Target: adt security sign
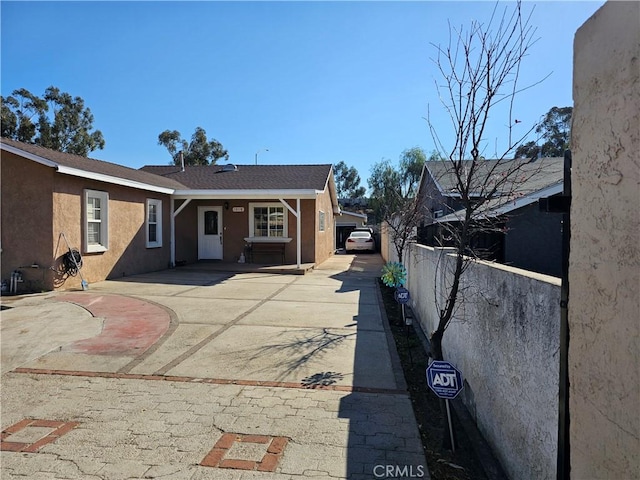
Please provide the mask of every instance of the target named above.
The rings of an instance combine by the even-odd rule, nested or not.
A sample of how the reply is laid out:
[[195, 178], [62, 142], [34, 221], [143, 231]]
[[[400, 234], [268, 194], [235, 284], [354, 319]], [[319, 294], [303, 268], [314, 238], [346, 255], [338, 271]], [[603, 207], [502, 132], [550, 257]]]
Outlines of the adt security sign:
[[438, 397], [446, 399], [453, 399], [459, 394], [463, 387], [462, 373], [447, 361], [433, 361], [428, 367], [426, 372], [428, 385]]
[[401, 304], [405, 304], [409, 302], [410, 298], [410, 296], [409, 292], [406, 288], [402, 287], [398, 287], [395, 292], [394, 296], [397, 302]]

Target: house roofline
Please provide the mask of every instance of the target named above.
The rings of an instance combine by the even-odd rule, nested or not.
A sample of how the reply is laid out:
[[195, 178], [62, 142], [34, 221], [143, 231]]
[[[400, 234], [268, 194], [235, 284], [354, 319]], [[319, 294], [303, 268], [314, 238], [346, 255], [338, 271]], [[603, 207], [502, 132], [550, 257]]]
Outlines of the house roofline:
[[144, 183], [112, 176], [64, 166], [59, 164], [57, 168], [58, 173], [90, 179], [127, 187], [167, 194], [172, 194], [174, 189]]
[[334, 214], [340, 214], [341, 210], [338, 199], [337, 194], [337, 190], [334, 176], [333, 172], [333, 168], [331, 165], [325, 184], [325, 190], [329, 189], [329, 195], [331, 199], [332, 207]]
[[354, 212], [347, 211], [345, 210], [341, 210], [341, 214], [344, 215], [348, 215], [357, 217], [361, 218], [366, 219], [368, 218], [366, 214], [362, 214]]
[[546, 197], [560, 193], [563, 191], [563, 181], [540, 189], [506, 204], [501, 205], [491, 210], [490, 213], [494, 216], [498, 216], [504, 214], [531, 204], [537, 201], [541, 198]]
[[18, 148], [7, 144], [3, 142], [0, 142], [0, 149], [14, 154], [33, 161], [40, 164], [53, 168], [57, 168], [59, 166], [57, 163], [29, 152], [27, 152]]
[[[497, 217], [531, 204], [535, 202], [539, 199], [557, 194], [563, 192], [563, 182], [561, 182], [548, 186], [530, 193], [515, 200], [507, 202], [492, 208], [486, 212], [482, 212], [479, 216], [487, 218]], [[460, 217], [456, 214], [463, 210], [458, 210], [447, 215], [434, 220], [431, 224], [446, 223], [454, 221], [460, 221]]]
[[0, 149], [54, 169], [59, 173], [113, 184], [128, 187], [160, 193], [172, 194], [174, 189], [159, 186], [122, 178], [61, 165], [58, 163], [4, 143], [0, 143]]
[[[439, 181], [435, 178], [434, 174], [428, 166], [429, 161], [426, 161], [424, 165], [423, 170], [421, 173], [421, 176], [419, 186], [419, 191], [421, 188], [423, 183], [423, 179], [425, 171], [425, 170], [429, 172], [429, 176], [433, 181], [440, 194], [444, 196], [447, 196]], [[447, 160], [436, 160], [443, 162]]]
[[316, 199], [317, 195], [322, 194], [323, 191], [312, 189], [236, 189], [220, 190], [222, 189], [183, 189], [172, 192], [175, 199], [230, 199], [234, 200], [247, 199], [272, 199], [277, 200], [281, 198], [285, 198]]

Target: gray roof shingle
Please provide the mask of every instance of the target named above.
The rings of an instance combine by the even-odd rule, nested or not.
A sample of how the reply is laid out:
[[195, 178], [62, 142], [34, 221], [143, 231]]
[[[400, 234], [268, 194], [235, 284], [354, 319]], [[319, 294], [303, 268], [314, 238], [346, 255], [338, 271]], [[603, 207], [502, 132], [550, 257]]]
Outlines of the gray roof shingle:
[[180, 182], [189, 189], [200, 190], [313, 190], [324, 191], [333, 165], [327, 164], [317, 164], [315, 165], [237, 165], [237, 171], [223, 171], [223, 165], [203, 166], [186, 166], [182, 173], [180, 167], [170, 166], [144, 166], [141, 170]]
[[237, 171], [223, 171], [223, 165], [203, 166], [186, 166], [184, 173], [177, 166], [144, 166], [140, 170], [100, 160], [57, 151], [35, 145], [2, 138], [1, 143], [15, 148], [62, 166], [159, 187], [180, 190], [310, 190], [324, 191], [333, 165], [330, 164], [302, 165], [237, 165]]
[[[476, 216], [492, 216], [519, 206], [525, 205], [537, 200], [541, 192], [551, 187], [557, 188], [562, 186], [564, 177], [564, 159], [560, 157], [549, 157], [535, 160], [523, 159], [510, 160], [498, 163], [494, 160], [488, 160], [480, 161], [477, 165], [478, 170], [474, 176], [475, 187], [471, 189], [473, 196], [483, 196], [491, 186], [490, 175], [499, 177], [505, 172], [510, 180], [504, 182], [492, 197], [476, 212]], [[425, 164], [426, 170], [436, 180], [443, 195], [448, 196], [455, 196], [459, 193], [456, 184], [456, 176], [453, 172], [451, 162], [445, 161], [430, 161]], [[460, 220], [464, 214], [463, 209], [436, 219], [435, 223], [454, 221]], [[472, 161], [464, 161], [463, 170], [470, 167]]]
[[174, 179], [160, 176], [144, 171], [108, 162], [53, 150], [36, 145], [20, 142], [2, 137], [1, 143], [14, 147], [24, 152], [32, 154], [55, 163], [59, 165], [88, 172], [100, 174], [149, 185], [173, 189], [185, 189], [184, 185]]
[[[526, 194], [540, 190], [563, 181], [563, 173], [564, 159], [560, 157], [549, 157], [531, 161], [527, 159], [518, 159], [499, 162], [495, 160], [482, 160], [477, 163], [477, 171], [474, 176], [475, 184], [471, 190], [478, 191], [490, 184], [487, 180], [488, 175], [499, 175], [505, 172], [517, 172], [513, 177], [513, 182], [508, 182], [503, 186], [512, 194], [514, 190], [521, 194]], [[440, 187], [443, 195], [457, 194], [456, 177], [453, 171], [451, 161], [430, 161], [425, 163], [425, 167]], [[461, 162], [464, 170], [470, 168], [471, 160]]]

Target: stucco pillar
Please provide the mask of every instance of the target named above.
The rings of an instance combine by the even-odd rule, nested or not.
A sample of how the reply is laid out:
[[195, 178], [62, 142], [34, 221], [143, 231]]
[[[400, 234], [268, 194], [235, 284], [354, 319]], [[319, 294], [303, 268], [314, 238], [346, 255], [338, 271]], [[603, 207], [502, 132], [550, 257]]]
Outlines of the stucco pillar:
[[608, 1], [576, 33], [574, 44], [574, 106], [571, 145], [573, 156], [572, 183], [569, 319], [570, 445], [571, 478], [640, 478], [640, 322], [637, 317], [640, 310], [640, 221], [639, 217], [640, 195], [640, 3]]

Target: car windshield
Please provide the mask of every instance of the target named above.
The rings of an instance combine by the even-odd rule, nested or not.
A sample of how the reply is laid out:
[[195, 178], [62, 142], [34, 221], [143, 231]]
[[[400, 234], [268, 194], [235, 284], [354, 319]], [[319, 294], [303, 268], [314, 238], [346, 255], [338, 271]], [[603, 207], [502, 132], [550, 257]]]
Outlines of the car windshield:
[[352, 237], [357, 238], [366, 238], [370, 237], [370, 234], [367, 232], [353, 232], [349, 235]]

